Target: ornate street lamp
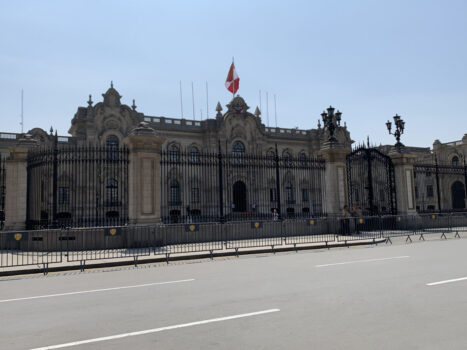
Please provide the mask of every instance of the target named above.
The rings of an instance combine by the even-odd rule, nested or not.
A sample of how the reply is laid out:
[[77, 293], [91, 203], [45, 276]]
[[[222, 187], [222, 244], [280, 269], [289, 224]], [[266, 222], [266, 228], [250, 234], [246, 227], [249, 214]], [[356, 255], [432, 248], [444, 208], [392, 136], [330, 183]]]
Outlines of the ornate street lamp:
[[342, 113], [338, 111], [334, 114], [334, 109], [331, 105], [328, 109], [327, 107], [327, 112], [325, 111], [321, 114], [323, 122], [323, 126], [329, 130], [329, 137], [328, 141], [331, 142], [336, 142], [338, 141], [334, 136], [335, 129], [339, 126], [340, 126], [341, 118]]
[[401, 117], [396, 114], [393, 118], [396, 129], [393, 134], [391, 131], [392, 125], [392, 123], [388, 120], [386, 124], [389, 134], [390, 134], [394, 135], [396, 139], [396, 143], [395, 146], [398, 150], [402, 147], [404, 147], [404, 145], [400, 142], [400, 138], [403, 133], [404, 133], [405, 123], [403, 119], [401, 119]]

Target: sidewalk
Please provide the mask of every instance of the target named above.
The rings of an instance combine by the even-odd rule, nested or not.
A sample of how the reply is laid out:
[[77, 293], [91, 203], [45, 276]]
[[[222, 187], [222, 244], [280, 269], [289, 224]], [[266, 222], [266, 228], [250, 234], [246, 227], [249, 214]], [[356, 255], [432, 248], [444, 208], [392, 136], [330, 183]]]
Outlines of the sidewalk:
[[[363, 245], [372, 245], [386, 242], [386, 238], [366, 238], [359, 236], [335, 236], [334, 241], [305, 242], [305, 238], [311, 241], [317, 236], [299, 236], [295, 237], [287, 237], [287, 241], [281, 237], [273, 238], [261, 238], [257, 240], [249, 240], [222, 242], [209, 242], [209, 247], [199, 247], [204, 244], [186, 244], [155, 249], [151, 248], [141, 248], [137, 251], [133, 249], [110, 249], [106, 251], [52, 252], [12, 252], [0, 251], [0, 261], [28, 261], [28, 265], [5, 267], [0, 268], [0, 276], [7, 276], [25, 274], [47, 273], [57, 271], [66, 271], [119, 266], [155, 263], [168, 263], [172, 261], [203, 259], [213, 259], [217, 257], [234, 256], [251, 254], [268, 253], [316, 249], [325, 249]], [[179, 252], [184, 249], [188, 252]]]

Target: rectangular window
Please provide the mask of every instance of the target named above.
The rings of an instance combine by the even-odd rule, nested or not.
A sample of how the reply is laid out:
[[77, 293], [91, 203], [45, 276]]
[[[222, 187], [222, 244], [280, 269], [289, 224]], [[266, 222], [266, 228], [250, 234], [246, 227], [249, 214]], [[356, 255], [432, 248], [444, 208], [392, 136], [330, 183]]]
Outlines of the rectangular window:
[[432, 197], [434, 196], [433, 187], [432, 185], [427, 185], [426, 191], [427, 193], [427, 197]]
[[192, 188], [191, 193], [191, 202], [194, 203], [199, 203], [200, 199], [200, 195], [199, 188]]
[[276, 202], [277, 200], [277, 193], [276, 188], [270, 188], [270, 201], [272, 202]]
[[59, 196], [58, 201], [60, 205], [69, 204], [69, 187], [59, 187], [58, 198]]
[[308, 202], [309, 200], [309, 193], [308, 189], [302, 189], [302, 202]]
[[418, 200], [419, 196], [418, 186], [415, 186], [415, 196]]

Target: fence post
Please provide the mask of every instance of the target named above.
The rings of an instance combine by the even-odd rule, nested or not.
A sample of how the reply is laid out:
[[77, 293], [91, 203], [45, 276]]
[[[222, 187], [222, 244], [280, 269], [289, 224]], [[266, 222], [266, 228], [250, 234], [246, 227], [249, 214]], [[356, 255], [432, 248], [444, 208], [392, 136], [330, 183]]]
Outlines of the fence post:
[[145, 123], [140, 123], [130, 134], [124, 141], [129, 147], [129, 171], [128, 175], [129, 197], [129, 202], [128, 206], [129, 214], [129, 221], [131, 224], [140, 223], [152, 223], [160, 221], [161, 217], [161, 202], [162, 198], [161, 189], [161, 147], [165, 139], [156, 134], [155, 130], [151, 128]]
[[435, 153], [435, 168], [436, 180], [437, 194], [438, 208], [438, 212], [441, 212], [441, 205], [440, 194], [439, 177], [439, 169], [437, 156]]
[[58, 190], [57, 187], [58, 165], [58, 138], [57, 131], [55, 131], [54, 143], [53, 154], [53, 165], [52, 194], [53, 198], [52, 199], [52, 228], [56, 228], [57, 223], [56, 218], [57, 220], [57, 194]]
[[463, 160], [464, 164], [464, 183], [465, 195], [466, 200], [467, 198], [467, 166], [465, 162], [465, 156]]
[[28, 149], [37, 145], [37, 141], [27, 135], [19, 141], [17, 146], [8, 150], [10, 154], [5, 164], [5, 198], [4, 209], [5, 217], [4, 228], [7, 230], [16, 230], [25, 228], [27, 213], [27, 204], [28, 200], [27, 195], [28, 188], [27, 175], [27, 163]]
[[415, 192], [414, 181], [414, 163], [416, 158], [415, 154], [400, 152], [393, 150], [388, 154], [392, 160], [394, 166], [394, 170], [396, 201], [397, 214], [402, 215], [412, 215], [416, 214]]
[[325, 175], [324, 192], [326, 213], [331, 216], [340, 216], [342, 209], [347, 202], [346, 171], [347, 166], [346, 159], [351, 150], [340, 143], [324, 142], [323, 146], [317, 155], [325, 160]]
[[222, 169], [222, 153], [220, 141], [219, 139], [218, 144], [218, 166], [219, 186], [219, 219], [222, 224], [224, 222], [223, 203], [223, 176]]
[[275, 158], [276, 186], [276, 197], [277, 201], [278, 219], [282, 221], [281, 206], [280, 189], [280, 185], [279, 160], [277, 144], [276, 142], [275, 147]]

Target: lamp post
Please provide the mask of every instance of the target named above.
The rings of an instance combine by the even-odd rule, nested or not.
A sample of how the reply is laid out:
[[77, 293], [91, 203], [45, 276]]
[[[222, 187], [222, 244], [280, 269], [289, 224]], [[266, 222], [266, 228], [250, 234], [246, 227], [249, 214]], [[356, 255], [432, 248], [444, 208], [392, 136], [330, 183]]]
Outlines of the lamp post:
[[338, 141], [334, 136], [335, 129], [339, 126], [340, 126], [341, 118], [342, 113], [338, 111], [334, 114], [334, 109], [331, 105], [328, 109], [327, 107], [327, 112], [325, 111], [321, 114], [324, 126], [325, 129], [326, 127], [329, 131], [329, 137], [328, 141], [331, 142], [336, 142]]
[[391, 132], [392, 124], [389, 120], [388, 120], [386, 124], [389, 134], [390, 134], [394, 135], [396, 139], [396, 143], [395, 146], [398, 150], [402, 147], [404, 147], [404, 145], [400, 142], [400, 138], [404, 131], [405, 126], [405, 122], [401, 117], [396, 114], [393, 118], [396, 129], [395, 129], [394, 133]]

